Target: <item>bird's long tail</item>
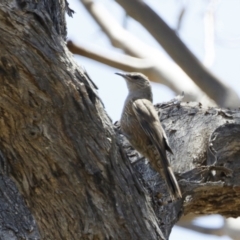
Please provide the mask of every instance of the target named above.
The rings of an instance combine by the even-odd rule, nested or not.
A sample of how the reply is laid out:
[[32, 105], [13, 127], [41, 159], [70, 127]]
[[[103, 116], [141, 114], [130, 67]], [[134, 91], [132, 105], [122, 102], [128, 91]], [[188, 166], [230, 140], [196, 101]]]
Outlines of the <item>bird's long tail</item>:
[[182, 198], [182, 196], [181, 191], [176, 178], [171, 167], [169, 166], [168, 166], [164, 169], [165, 175], [164, 173], [165, 177], [165, 178], [170, 195], [172, 199], [173, 200], [177, 199]]
[[173, 201], [178, 199], [182, 198], [182, 196], [180, 188], [176, 178], [172, 169], [169, 161], [166, 155], [158, 145], [157, 148], [161, 158], [161, 162], [162, 168], [161, 166], [160, 172], [163, 178], [164, 178], [167, 185], [168, 191]]

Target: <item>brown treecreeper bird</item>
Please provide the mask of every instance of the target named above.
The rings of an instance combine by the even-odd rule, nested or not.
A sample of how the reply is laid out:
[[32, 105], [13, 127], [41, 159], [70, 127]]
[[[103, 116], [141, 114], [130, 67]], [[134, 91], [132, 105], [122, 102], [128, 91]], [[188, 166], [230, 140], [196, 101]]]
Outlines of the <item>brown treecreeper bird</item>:
[[166, 149], [171, 153], [173, 152], [169, 146], [167, 138], [159, 120], [157, 112], [152, 103], [152, 94], [150, 82], [146, 76], [140, 73], [115, 73], [125, 78], [129, 92], [129, 93], [125, 102], [120, 122], [123, 133], [127, 138], [135, 149], [148, 159], [154, 170], [161, 174], [161, 175], [165, 181], [172, 200], [174, 200], [182, 197], [180, 188], [173, 172], [166, 154]]

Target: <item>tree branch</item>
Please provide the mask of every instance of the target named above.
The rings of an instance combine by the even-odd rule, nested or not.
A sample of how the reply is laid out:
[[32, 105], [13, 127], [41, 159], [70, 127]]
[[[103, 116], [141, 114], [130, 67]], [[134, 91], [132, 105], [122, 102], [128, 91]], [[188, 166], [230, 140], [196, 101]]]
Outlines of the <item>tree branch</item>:
[[[173, 149], [174, 155], [169, 155], [174, 172], [178, 176], [178, 180], [182, 190], [184, 201], [183, 208], [184, 214], [194, 213], [197, 214], [220, 214], [226, 217], [232, 216], [236, 217], [240, 215], [240, 199], [240, 181], [239, 177], [240, 165], [240, 138], [240, 124], [239, 111], [224, 110], [217, 108], [211, 108], [207, 109], [196, 103], [182, 103], [178, 105], [169, 104], [167, 107], [160, 104], [155, 106], [161, 113], [161, 121], [167, 133], [171, 148]], [[120, 136], [122, 144], [129, 157], [129, 159], [133, 164], [134, 168], [144, 185], [152, 196], [152, 200], [155, 204], [155, 212], [160, 219], [162, 214], [170, 206], [164, 204], [168, 198], [167, 190], [160, 176], [155, 173], [148, 164], [145, 164], [144, 160], [140, 161], [141, 157], [137, 152], [133, 150], [119, 129], [117, 131]], [[161, 196], [158, 195], [161, 191]]]
[[[189, 213], [204, 214], [220, 214], [227, 217], [232, 216], [236, 217], [240, 215], [240, 211], [235, 210], [240, 209], [239, 192], [240, 181], [238, 177], [238, 173], [240, 169], [239, 143], [240, 129], [240, 124], [239, 111], [224, 110], [217, 108], [206, 109], [195, 103], [187, 104], [181, 103], [180, 105], [173, 102], [155, 105], [159, 112], [161, 110], [161, 121], [166, 131], [174, 156], [169, 155], [173, 169], [178, 178], [182, 191], [184, 200], [183, 207], [184, 215]], [[170, 205], [166, 203], [169, 197], [164, 182], [159, 175], [152, 170], [149, 164], [146, 164], [144, 160], [130, 145], [116, 124], [116, 130], [119, 135], [123, 146], [138, 176], [150, 195], [157, 215], [161, 220], [163, 215], [166, 215], [168, 219], [175, 219], [173, 213], [178, 204]], [[222, 234], [217, 229], [215, 233]], [[204, 229], [197, 228], [199, 231]], [[165, 232], [166, 236], [169, 233]]]
[[197, 216], [194, 214], [189, 214], [185, 216], [182, 216], [180, 220], [177, 224], [177, 226], [188, 229], [188, 230], [192, 230], [201, 233], [206, 234], [210, 235], [208, 234], [219, 236], [227, 235], [226, 234], [224, 230], [224, 226], [214, 228], [212, 227], [203, 227], [198, 225], [193, 222], [197, 217], [201, 218], [201, 215]]
[[113, 51], [106, 49], [99, 48], [95, 46], [92, 46], [84, 44], [78, 45], [71, 41], [67, 41], [67, 45], [69, 49], [72, 53], [80, 55], [97, 61], [105, 64], [109, 66], [117, 68], [127, 72], [135, 72], [133, 71], [139, 72], [137, 71], [148, 72], [153, 67], [151, 62], [147, 59], [142, 59], [123, 54]]
[[[183, 91], [185, 92], [185, 97], [186, 101], [199, 101], [203, 100], [203, 96], [205, 95], [192, 81], [177, 65], [169, 60], [158, 50], [149, 46], [141, 41], [130, 33], [124, 29], [118, 24], [114, 18], [102, 5], [91, 0], [81, 0], [81, 1], [91, 15], [99, 25], [109, 38], [113, 46], [120, 48], [128, 54], [135, 57], [146, 60], [150, 63], [152, 63], [152, 68], [147, 71], [146, 67], [144, 73], [148, 76], [150, 80], [164, 84], [169, 87], [175, 92], [179, 94]], [[214, 104], [206, 96], [205, 101], [205, 105]]]
[[137, 0], [116, 0], [126, 11], [128, 15], [132, 17], [137, 21], [142, 24], [167, 52], [172, 58], [188, 75], [204, 92], [220, 106], [225, 107], [238, 107], [240, 103], [240, 99], [234, 90], [227, 86], [204, 67], [199, 61], [191, 52], [170, 27], [162, 20], [160, 16], [143, 1]]

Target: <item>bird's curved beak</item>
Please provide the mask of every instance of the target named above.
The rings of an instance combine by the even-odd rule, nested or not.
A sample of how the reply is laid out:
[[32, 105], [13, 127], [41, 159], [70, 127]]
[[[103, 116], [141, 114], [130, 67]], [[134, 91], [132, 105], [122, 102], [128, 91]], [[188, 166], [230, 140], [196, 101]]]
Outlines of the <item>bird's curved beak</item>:
[[126, 81], [131, 81], [131, 79], [128, 74], [129, 73], [114, 73], [116, 74], [123, 77]]
[[126, 77], [124, 73], [114, 73], [117, 75], [121, 76], [125, 78]]

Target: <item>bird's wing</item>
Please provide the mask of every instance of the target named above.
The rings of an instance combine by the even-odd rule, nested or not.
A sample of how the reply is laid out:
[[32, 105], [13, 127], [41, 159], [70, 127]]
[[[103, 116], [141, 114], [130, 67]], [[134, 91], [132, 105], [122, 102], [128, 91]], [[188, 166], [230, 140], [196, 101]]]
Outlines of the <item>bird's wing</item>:
[[166, 150], [172, 154], [173, 154], [172, 150], [169, 145], [169, 143], [165, 132], [163, 129], [163, 137], [165, 142], [165, 146]]
[[172, 152], [168, 144], [166, 136], [164, 131], [159, 121], [157, 113], [154, 107], [150, 101], [145, 99], [139, 99], [134, 101], [132, 107], [135, 114], [142, 128], [153, 144], [157, 149], [163, 160], [166, 161], [166, 166], [170, 165], [166, 156], [165, 150], [170, 150], [168, 151]]
[[158, 115], [154, 107], [150, 101], [145, 99], [139, 99], [134, 101], [132, 107], [135, 114], [143, 130], [157, 150], [160, 155], [161, 161], [161, 165], [163, 169], [162, 173], [166, 182], [172, 199], [176, 199], [182, 197], [180, 189], [178, 183], [174, 174], [172, 170], [168, 159], [166, 155], [166, 149], [170, 149], [168, 145], [166, 136], [163, 128], [162, 127], [158, 118]]

